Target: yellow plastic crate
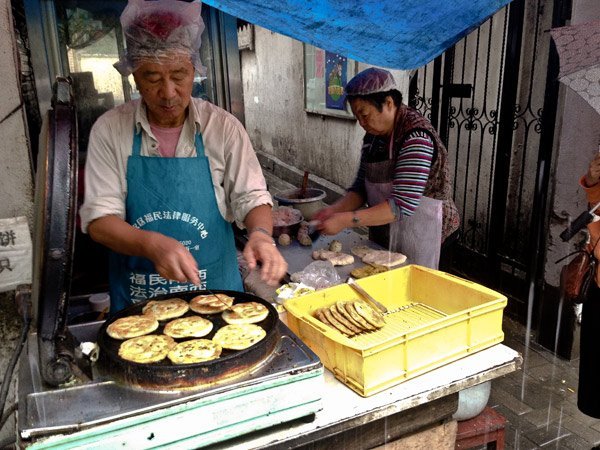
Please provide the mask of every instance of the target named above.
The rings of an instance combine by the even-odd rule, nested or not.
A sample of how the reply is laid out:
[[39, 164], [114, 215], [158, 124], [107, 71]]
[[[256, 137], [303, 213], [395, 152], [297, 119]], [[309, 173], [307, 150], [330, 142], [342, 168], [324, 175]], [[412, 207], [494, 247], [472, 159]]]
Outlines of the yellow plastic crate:
[[318, 308], [327, 307], [341, 300], [361, 299], [350, 286], [343, 284], [285, 301], [288, 325], [320, 358], [323, 363], [337, 378], [359, 394], [366, 397], [421, 374], [503, 341], [502, 318], [507, 299], [502, 294], [477, 284], [446, 273], [414, 265], [413, 264], [358, 280], [359, 285], [388, 308], [385, 327], [377, 331], [363, 333], [353, 337], [347, 337], [311, 316]]

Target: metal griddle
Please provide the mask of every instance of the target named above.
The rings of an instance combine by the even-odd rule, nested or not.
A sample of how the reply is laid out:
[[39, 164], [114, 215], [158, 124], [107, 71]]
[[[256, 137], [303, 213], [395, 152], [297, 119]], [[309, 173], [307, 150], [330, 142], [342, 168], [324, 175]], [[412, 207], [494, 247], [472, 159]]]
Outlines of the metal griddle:
[[[179, 385], [153, 390], [132, 386], [119, 370], [113, 348], [104, 345], [100, 352], [106, 362], [95, 362], [93, 347], [105, 322], [94, 322], [67, 326], [70, 297], [77, 198], [77, 134], [75, 108], [68, 79], [58, 79], [51, 110], [48, 114], [48, 128], [40, 146], [36, 187], [34, 241], [34, 270], [31, 300], [33, 317], [32, 326], [20, 361], [18, 384], [18, 443], [20, 447], [45, 448], [198, 448], [252, 431], [313, 414], [321, 408], [321, 387], [323, 383], [323, 366], [315, 354], [280, 322], [272, 305], [265, 323], [267, 338], [242, 352], [240, 360], [225, 355], [225, 376], [217, 377], [216, 363], [211, 376], [202, 381], [200, 374], [208, 365], [196, 367], [195, 380], [187, 386]], [[154, 373], [148, 378], [134, 370], [136, 380], [155, 384], [166, 383], [165, 378], [189, 377], [191, 373], [177, 366], [158, 376]], [[258, 299], [243, 293], [236, 293], [241, 298]]]
[[[253, 301], [264, 305], [269, 311], [268, 316], [262, 321], [256, 324], [266, 331], [265, 338], [246, 349], [237, 351], [224, 349], [219, 359], [193, 364], [173, 364], [167, 358], [161, 362], [150, 364], [142, 364], [124, 360], [118, 356], [119, 347], [123, 341], [111, 338], [106, 332], [106, 328], [113, 322], [122, 317], [142, 314], [142, 309], [149, 301], [139, 303], [118, 312], [100, 328], [97, 339], [101, 351], [97, 369], [131, 386], [159, 390], [182, 388], [194, 389], [207, 384], [218, 383], [249, 371], [264, 362], [273, 351], [280, 337], [277, 331], [278, 313], [270, 303], [252, 294], [223, 290], [213, 290], [214, 293], [222, 293], [235, 298], [234, 304]], [[227, 325], [219, 314], [201, 315], [213, 323], [213, 329], [204, 339], [211, 339], [220, 327]], [[209, 294], [208, 290], [176, 294], [180, 298], [189, 301], [195, 296]], [[161, 334], [166, 321], [159, 322], [159, 328], [152, 334]], [[153, 298], [159, 300], [174, 297], [170, 295]], [[183, 316], [197, 315], [191, 310]]]
[[[263, 363], [246, 374], [225, 382], [204, 384], [192, 390], [178, 390], [160, 391], [135, 389], [93, 369], [93, 380], [79, 385], [50, 388], [44, 385], [37, 364], [37, 339], [29, 339], [19, 370], [19, 432], [22, 443], [37, 443], [40, 447], [58, 445], [88, 448], [149, 448], [162, 445], [174, 445], [181, 440], [190, 440], [186, 448], [197, 448], [224, 440], [244, 433], [315, 413], [320, 409], [323, 380], [323, 368], [319, 358], [281, 322], [277, 322], [276, 331], [278, 338], [274, 351]], [[103, 322], [71, 326], [71, 332], [81, 340], [94, 339]], [[153, 435], [151, 442], [146, 438]]]

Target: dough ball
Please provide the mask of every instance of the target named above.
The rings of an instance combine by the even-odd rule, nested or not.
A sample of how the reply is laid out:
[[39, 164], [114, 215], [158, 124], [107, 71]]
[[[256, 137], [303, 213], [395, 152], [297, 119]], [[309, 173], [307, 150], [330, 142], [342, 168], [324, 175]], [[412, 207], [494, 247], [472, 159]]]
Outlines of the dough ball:
[[342, 243], [338, 240], [334, 240], [330, 242], [329, 246], [329, 250], [333, 252], [341, 252], [342, 250]]
[[299, 234], [298, 236], [298, 240], [301, 245], [306, 246], [311, 246], [312, 244], [312, 239], [306, 234]]
[[287, 246], [291, 244], [291, 238], [288, 234], [284, 233], [278, 237], [278, 241], [279, 245], [283, 246]]

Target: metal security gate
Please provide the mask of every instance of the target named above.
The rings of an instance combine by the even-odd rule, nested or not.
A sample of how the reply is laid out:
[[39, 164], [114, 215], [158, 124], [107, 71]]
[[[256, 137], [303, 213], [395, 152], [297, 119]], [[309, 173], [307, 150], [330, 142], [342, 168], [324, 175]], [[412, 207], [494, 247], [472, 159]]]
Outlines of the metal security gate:
[[[562, 19], [552, 12], [561, 4], [559, 0], [515, 0], [434, 61], [419, 70], [412, 80], [409, 96], [412, 104], [430, 119], [447, 145], [454, 184], [454, 198], [461, 215], [461, 237], [448, 270], [501, 291], [510, 296], [509, 311], [524, 319], [531, 276], [535, 276], [531, 256], [537, 240], [532, 232], [534, 221], [541, 220], [536, 211], [544, 208], [543, 202], [536, 200], [536, 180], [545, 178], [539, 172], [539, 159], [547, 140], [543, 136], [553, 132], [556, 101], [547, 102], [548, 88], [556, 82], [547, 83], [549, 68], [558, 64], [551, 56], [549, 29]], [[549, 115], [542, 122], [542, 112]]]

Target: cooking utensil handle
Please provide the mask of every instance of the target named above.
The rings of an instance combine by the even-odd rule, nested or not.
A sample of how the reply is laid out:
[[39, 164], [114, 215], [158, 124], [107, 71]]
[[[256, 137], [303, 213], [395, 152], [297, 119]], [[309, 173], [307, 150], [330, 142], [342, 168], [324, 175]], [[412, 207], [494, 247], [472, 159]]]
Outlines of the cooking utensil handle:
[[228, 311], [235, 313], [235, 311], [224, 301], [209, 289], [206, 288], [205, 291], [206, 291], [219, 301], [223, 306], [225, 306]]
[[593, 218], [593, 214], [587, 211], [585, 211], [577, 217], [567, 228], [560, 233], [560, 238], [565, 242], [569, 241], [573, 236], [591, 222]]
[[305, 170], [304, 174], [299, 197], [301, 199], [305, 198], [306, 194], [306, 189], [307, 191], [309, 172]]
[[349, 277], [346, 283], [352, 288], [366, 300], [375, 307], [383, 313], [387, 313], [388, 311], [386, 307], [376, 300], [369, 294], [360, 286], [355, 282], [353, 278]]

